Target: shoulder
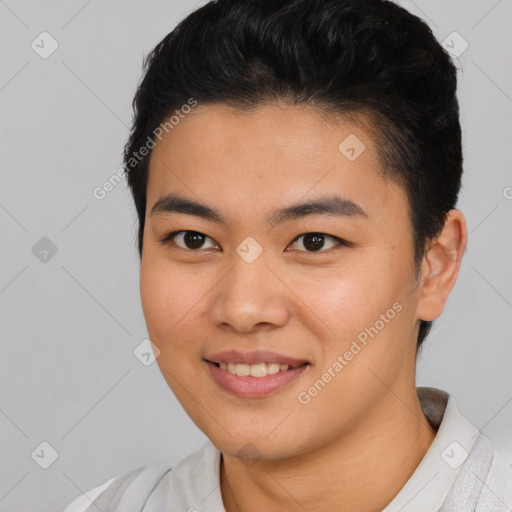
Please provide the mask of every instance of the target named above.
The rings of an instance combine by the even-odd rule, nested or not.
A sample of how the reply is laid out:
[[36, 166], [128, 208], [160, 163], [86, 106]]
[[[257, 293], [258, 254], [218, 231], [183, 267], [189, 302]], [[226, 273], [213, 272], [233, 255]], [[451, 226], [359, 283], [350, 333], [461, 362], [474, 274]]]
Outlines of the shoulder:
[[99, 485], [82, 494], [78, 497], [65, 508], [63, 512], [87, 512], [101, 510], [111, 510], [112, 504], [116, 503], [118, 508], [121, 505], [126, 508], [119, 509], [126, 512], [139, 511], [147, 499], [158, 483], [172, 469], [161, 464], [152, 464], [138, 467], [138, 468], [122, 472], [118, 474]]
[[488, 472], [485, 478], [478, 501], [478, 505], [476, 512], [487, 510], [500, 511], [508, 511], [512, 509], [512, 468], [510, 463], [506, 461], [504, 457], [498, 449], [492, 445], [492, 461]]
[[205, 485], [211, 490], [218, 485], [218, 469], [219, 453], [211, 443], [207, 442], [203, 446], [180, 461], [172, 467], [161, 463], [157, 464], [146, 465], [120, 473], [75, 499], [63, 512], [96, 512], [102, 510], [113, 512], [139, 512], [143, 508], [149, 512], [166, 509], [170, 495], [172, 495], [172, 504], [179, 508], [185, 504], [187, 496], [203, 495]]
[[[512, 468], [495, 446], [492, 440], [483, 434], [479, 434], [474, 445], [460, 471], [441, 510], [443, 511], [454, 510], [481, 512], [501, 512], [510, 511], [512, 507]], [[462, 503], [466, 508], [460, 508]]]

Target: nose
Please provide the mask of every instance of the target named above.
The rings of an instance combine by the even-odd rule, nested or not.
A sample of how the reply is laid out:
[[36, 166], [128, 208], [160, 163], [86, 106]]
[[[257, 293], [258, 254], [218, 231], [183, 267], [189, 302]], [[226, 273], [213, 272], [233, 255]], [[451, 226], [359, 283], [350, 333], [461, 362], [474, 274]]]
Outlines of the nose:
[[210, 310], [211, 318], [214, 324], [224, 329], [229, 329], [246, 334], [258, 330], [266, 330], [285, 325], [290, 315], [291, 308], [287, 296], [287, 288], [276, 276], [276, 270], [272, 271], [265, 257], [262, 253], [254, 262], [248, 262], [236, 255], [232, 267], [220, 282], [213, 297], [213, 303]]

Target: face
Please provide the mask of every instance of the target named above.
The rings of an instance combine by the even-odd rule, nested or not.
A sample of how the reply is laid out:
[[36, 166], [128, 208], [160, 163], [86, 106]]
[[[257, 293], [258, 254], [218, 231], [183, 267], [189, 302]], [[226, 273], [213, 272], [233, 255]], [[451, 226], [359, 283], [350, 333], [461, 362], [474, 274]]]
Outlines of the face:
[[[405, 190], [382, 175], [374, 142], [359, 125], [327, 121], [311, 108], [270, 105], [243, 114], [222, 105], [199, 105], [157, 143], [150, 160], [140, 285], [143, 308], [150, 338], [160, 352], [157, 361], [164, 377], [191, 419], [225, 454], [235, 455], [251, 449], [263, 458], [278, 459], [312, 451], [353, 432], [377, 411], [392, 387], [398, 391], [413, 386], [419, 298], [414, 277], [412, 228]], [[277, 363], [289, 362], [291, 368], [274, 373]], [[250, 368], [241, 363], [256, 363]]]

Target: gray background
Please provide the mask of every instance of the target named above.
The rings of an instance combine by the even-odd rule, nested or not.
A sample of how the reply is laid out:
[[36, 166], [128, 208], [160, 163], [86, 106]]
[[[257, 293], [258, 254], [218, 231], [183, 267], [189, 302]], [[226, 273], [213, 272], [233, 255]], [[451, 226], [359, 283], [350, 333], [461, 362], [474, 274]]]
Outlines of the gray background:
[[[130, 1], [69, 0], [58, 2], [0, 0], [2, 63], [0, 73], [1, 131], [1, 177], [0, 210], [1, 235], [0, 302], [1, 323], [0, 422], [2, 444], [0, 478], [0, 511], [41, 511], [60, 510], [79, 494], [124, 470], [150, 462], [168, 461], [171, 465], [201, 445], [205, 438], [178, 405], [155, 364], [145, 367], [132, 352], [147, 335], [139, 301], [135, 211], [124, 182], [98, 201], [92, 193], [118, 170], [131, 116], [131, 101], [141, 74], [142, 57], [173, 28], [176, 22], [200, 4], [190, 1]], [[466, 214], [471, 238], [458, 281], [418, 364], [418, 384], [439, 387], [453, 393], [463, 414], [494, 441], [512, 462], [511, 309], [511, 226], [512, 60], [511, 1], [419, 0], [400, 4], [426, 20], [440, 41], [456, 30], [470, 45], [458, 60], [460, 101], [465, 153], [465, 177], [459, 207]], [[58, 459], [45, 471], [30, 456], [44, 440], [58, 452]], [[51, 56], [43, 60], [30, 45], [45, 30], [60, 44]], [[42, 262], [32, 251], [45, 236], [58, 248]]]

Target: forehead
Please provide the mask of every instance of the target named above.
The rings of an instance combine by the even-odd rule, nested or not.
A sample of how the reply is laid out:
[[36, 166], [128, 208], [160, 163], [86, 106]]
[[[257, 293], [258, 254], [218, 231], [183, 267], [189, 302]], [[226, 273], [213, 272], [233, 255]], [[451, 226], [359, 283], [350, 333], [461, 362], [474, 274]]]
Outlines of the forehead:
[[403, 215], [407, 215], [407, 203], [403, 189], [385, 177], [376, 150], [377, 143], [364, 128], [364, 124], [337, 117], [328, 118], [313, 108], [274, 104], [262, 106], [250, 111], [240, 111], [222, 104], [197, 106], [157, 142], [150, 159], [147, 199], [148, 211], [166, 194], [177, 193], [221, 207], [236, 209], [240, 215], [257, 210], [269, 210], [271, 205], [293, 204], [302, 199], [309, 199], [335, 193], [361, 206], [368, 215], [401, 206]]

